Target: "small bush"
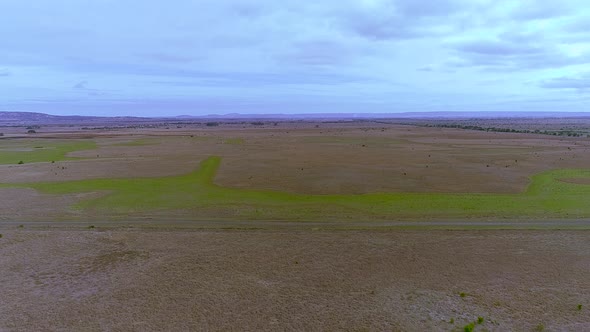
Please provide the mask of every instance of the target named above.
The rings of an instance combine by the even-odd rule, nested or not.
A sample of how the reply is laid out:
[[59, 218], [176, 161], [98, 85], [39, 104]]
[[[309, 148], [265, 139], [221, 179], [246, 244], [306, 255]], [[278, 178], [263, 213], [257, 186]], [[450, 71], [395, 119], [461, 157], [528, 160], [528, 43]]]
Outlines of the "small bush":
[[540, 332], [544, 331], [545, 329], [545, 328], [544, 324], [541, 324], [541, 323], [537, 325], [534, 330]]
[[26, 132], [29, 134], [34, 134], [37, 132], [35, 130], [31, 129]]
[[3, 234], [0, 234], [0, 238], [4, 237], [3, 236]]
[[475, 324], [474, 323], [470, 323], [470, 324], [465, 325], [463, 329], [464, 331], [465, 332], [473, 332], [474, 328], [475, 328]]
[[93, 225], [88, 226], [89, 229], [95, 229], [95, 226]]
[[466, 293], [462, 292], [458, 294], [460, 295], [459, 296], [462, 298], [466, 297]]
[[206, 126], [219, 126], [219, 123], [217, 122], [208, 122], [207, 121]]
[[24, 162], [22, 160], [18, 162], [19, 165], [24, 164]]
[[477, 324], [483, 324], [484, 320], [484, 318], [480, 316], [480, 317], [477, 318]]
[[582, 304], [578, 304], [577, 306], [577, 310], [579, 311], [582, 310]]

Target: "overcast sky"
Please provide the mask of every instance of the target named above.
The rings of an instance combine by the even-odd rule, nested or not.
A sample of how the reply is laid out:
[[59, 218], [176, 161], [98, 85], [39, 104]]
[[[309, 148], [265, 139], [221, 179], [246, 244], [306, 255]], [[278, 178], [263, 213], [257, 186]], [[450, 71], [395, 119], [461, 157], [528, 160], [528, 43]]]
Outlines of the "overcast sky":
[[0, 110], [40, 111], [54, 114], [157, 115], [248, 113], [303, 113], [455, 111], [588, 111], [590, 103], [590, 4], [589, 0], [569, 1], [549, 1], [345, 0], [27, 0], [0, 0]]

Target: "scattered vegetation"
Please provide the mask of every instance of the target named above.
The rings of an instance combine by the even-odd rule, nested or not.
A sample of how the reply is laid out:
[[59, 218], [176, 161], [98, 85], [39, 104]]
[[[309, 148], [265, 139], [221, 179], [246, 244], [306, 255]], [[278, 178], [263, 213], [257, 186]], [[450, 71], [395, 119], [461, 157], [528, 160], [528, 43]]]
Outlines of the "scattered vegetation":
[[535, 331], [541, 332], [545, 330], [545, 328], [544, 324], [540, 323], [534, 328], [534, 332]]
[[578, 304], [577, 306], [577, 310], [580, 311], [582, 310], [582, 304]]
[[476, 321], [470, 323], [464, 326], [463, 330], [466, 332], [471, 332], [475, 330], [476, 325], [480, 325], [484, 323], [485, 319], [483, 317], [479, 316]]
[[585, 135], [576, 131], [566, 130], [551, 130], [553, 131], [543, 130], [543, 131], [536, 129], [537, 130], [517, 129], [504, 128], [488, 127], [483, 127], [471, 125], [447, 124], [439, 124], [435, 125], [424, 125], [427, 127], [432, 127], [455, 128], [462, 129], [483, 131], [492, 132], [499, 132], [537, 134], [560, 136], [581, 137]]
[[207, 122], [206, 125], [207, 126], [211, 127], [214, 126], [219, 126], [219, 123], [217, 122]]
[[240, 138], [232, 138], [224, 140], [224, 144], [228, 144], [239, 145], [244, 143], [244, 139]]

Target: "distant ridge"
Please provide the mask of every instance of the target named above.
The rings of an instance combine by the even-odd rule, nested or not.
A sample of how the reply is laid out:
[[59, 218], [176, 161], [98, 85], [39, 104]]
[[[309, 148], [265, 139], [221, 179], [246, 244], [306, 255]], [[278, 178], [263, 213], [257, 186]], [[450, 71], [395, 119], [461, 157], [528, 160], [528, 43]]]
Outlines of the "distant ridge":
[[130, 117], [106, 117], [94, 116], [72, 115], [53, 115], [42, 113], [14, 111], [0, 111], [0, 124], [7, 125], [47, 123], [48, 124], [57, 124], [78, 123], [99, 121], [106, 122], [129, 121], [150, 121], [150, 118]]
[[302, 114], [238, 114], [240, 113], [199, 115], [194, 116], [188, 115], [177, 116], [176, 118], [189, 119], [201, 119], [205, 118], [220, 119], [319, 119], [376, 119], [439, 118], [443, 119], [456, 118], [507, 118], [516, 117], [525, 118], [529, 117], [534, 118], [561, 118], [584, 117], [590, 117], [590, 112], [403, 112], [399, 113], [324, 113]]
[[398, 119], [450, 119], [499, 118], [571, 118], [590, 117], [590, 112], [414, 112], [392, 113], [325, 113], [303, 114], [241, 114], [237, 113], [223, 114], [193, 115], [184, 115], [164, 117], [103, 116], [65, 115], [52, 115], [43, 113], [12, 111], [0, 111], [0, 125], [11, 125], [43, 123], [54, 124], [108, 122], [143, 122], [201, 120], [212, 119], [223, 120], [244, 120], [248, 119], [269, 120], [343, 120]]

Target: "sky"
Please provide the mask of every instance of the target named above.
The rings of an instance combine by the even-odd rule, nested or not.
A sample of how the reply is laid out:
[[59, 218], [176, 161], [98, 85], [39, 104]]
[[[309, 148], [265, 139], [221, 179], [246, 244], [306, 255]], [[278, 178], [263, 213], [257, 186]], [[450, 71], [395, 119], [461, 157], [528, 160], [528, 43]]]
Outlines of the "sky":
[[248, 114], [356, 113], [528, 111], [571, 112], [590, 111], [590, 3], [586, 0], [569, 1], [459, 0], [172, 0], [0, 0], [0, 110], [43, 112], [53, 114], [159, 116], [241, 113]]

